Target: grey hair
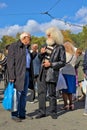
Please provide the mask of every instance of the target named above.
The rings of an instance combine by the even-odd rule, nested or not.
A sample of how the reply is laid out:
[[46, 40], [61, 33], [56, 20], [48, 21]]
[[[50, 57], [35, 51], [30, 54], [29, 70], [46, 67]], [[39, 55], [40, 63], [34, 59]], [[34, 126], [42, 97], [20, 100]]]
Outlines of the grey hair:
[[46, 35], [49, 35], [50, 34], [52, 39], [56, 42], [55, 43], [59, 44], [63, 44], [63, 35], [60, 30], [56, 27], [50, 27], [52, 28], [48, 28], [46, 31]]
[[30, 36], [31, 35], [27, 32], [24, 32], [20, 34], [20, 40], [24, 39], [23, 38], [28, 36], [29, 38]]

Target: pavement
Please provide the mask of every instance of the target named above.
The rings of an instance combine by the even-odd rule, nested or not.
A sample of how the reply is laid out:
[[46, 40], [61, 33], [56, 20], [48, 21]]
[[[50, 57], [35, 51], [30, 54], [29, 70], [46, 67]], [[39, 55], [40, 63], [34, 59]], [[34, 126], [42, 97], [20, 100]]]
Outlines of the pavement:
[[[75, 103], [75, 110], [71, 111], [68, 111], [60, 110], [60, 107], [63, 106], [63, 102], [62, 98], [59, 98], [58, 103], [58, 118], [56, 119], [52, 119], [49, 115], [46, 117], [40, 119], [36, 119], [34, 118], [31, 120], [28, 118], [24, 120], [21, 122], [16, 122], [11, 119], [10, 112], [3, 109], [2, 105], [2, 101], [3, 97], [4, 85], [2, 81], [0, 84], [0, 130], [87, 130], [87, 116], [83, 116], [84, 111], [84, 107], [85, 103], [84, 101], [76, 102]], [[28, 94], [27, 101], [27, 105], [26, 109], [27, 113], [26, 112], [27, 116], [31, 116], [35, 117], [36, 112], [37, 114], [38, 108], [38, 100], [36, 99], [34, 103], [30, 103], [29, 100], [29, 92]], [[47, 100], [47, 112], [48, 114], [49, 107], [49, 103]]]

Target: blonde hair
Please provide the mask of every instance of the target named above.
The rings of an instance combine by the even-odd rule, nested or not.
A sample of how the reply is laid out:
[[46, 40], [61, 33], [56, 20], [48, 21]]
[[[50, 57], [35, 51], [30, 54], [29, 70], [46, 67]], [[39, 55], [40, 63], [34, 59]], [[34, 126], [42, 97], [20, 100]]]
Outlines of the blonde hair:
[[73, 45], [71, 44], [73, 43], [67, 42], [64, 43], [65, 51], [73, 55], [75, 54], [75, 50]]
[[50, 27], [52, 28], [48, 28], [46, 31], [46, 35], [50, 35], [51, 37], [55, 42], [55, 43], [59, 44], [63, 44], [63, 36], [60, 30], [56, 27]]
[[82, 53], [82, 49], [78, 48], [77, 47], [76, 53], [79, 55], [83, 54]]

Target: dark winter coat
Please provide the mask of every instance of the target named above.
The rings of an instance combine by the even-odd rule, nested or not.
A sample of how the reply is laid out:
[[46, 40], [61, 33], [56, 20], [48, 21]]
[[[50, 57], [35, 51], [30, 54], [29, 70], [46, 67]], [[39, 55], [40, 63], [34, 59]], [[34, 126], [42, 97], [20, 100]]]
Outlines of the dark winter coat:
[[[24, 83], [26, 68], [26, 48], [24, 44], [19, 40], [16, 42], [11, 44], [8, 50], [7, 65], [9, 80], [15, 80], [15, 88], [20, 91], [22, 91], [24, 88]], [[30, 84], [31, 86], [29, 88], [31, 87], [33, 90], [33, 74], [32, 59], [32, 55], [30, 54], [31, 55], [31, 59], [30, 72], [30, 79], [31, 83]]]
[[[41, 71], [39, 76], [40, 80], [42, 75], [44, 75], [41, 73], [44, 73], [44, 69], [47, 71], [45, 71], [46, 73], [46, 81], [52, 83], [57, 83], [58, 79], [59, 69], [65, 65], [66, 63], [66, 58], [65, 49], [63, 45], [59, 45], [55, 44], [54, 47], [54, 48], [51, 55], [50, 59], [51, 65], [52, 66], [48, 68], [41, 68]], [[45, 54], [44, 55], [44, 57], [42, 54], [43, 59], [44, 58]], [[41, 55], [38, 57], [41, 58]]]
[[86, 50], [84, 55], [83, 68], [84, 73], [87, 75], [87, 50]]

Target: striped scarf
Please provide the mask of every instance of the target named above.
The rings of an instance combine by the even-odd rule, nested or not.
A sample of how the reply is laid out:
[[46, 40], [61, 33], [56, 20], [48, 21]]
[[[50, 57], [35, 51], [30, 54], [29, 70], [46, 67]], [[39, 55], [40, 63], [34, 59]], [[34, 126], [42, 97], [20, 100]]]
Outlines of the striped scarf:
[[46, 49], [46, 53], [45, 58], [46, 60], [50, 60], [51, 55], [53, 51], [53, 48], [55, 48], [51, 46], [47, 46]]

